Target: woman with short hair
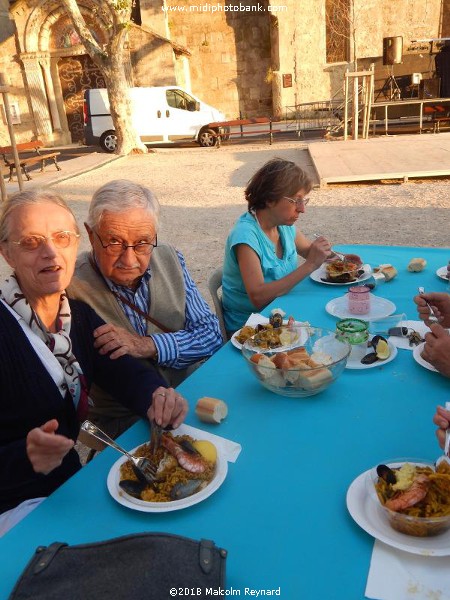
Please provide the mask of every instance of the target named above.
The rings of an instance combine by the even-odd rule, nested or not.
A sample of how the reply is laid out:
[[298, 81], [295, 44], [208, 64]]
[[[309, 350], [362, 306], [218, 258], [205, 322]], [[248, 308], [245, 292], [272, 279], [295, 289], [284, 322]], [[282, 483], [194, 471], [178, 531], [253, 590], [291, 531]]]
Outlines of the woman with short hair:
[[[229, 235], [226, 243], [222, 283], [224, 316], [227, 332], [231, 334], [242, 327], [252, 312], [258, 311], [278, 297], [289, 292], [292, 288], [320, 266], [330, 254], [330, 244], [323, 236], [312, 242], [296, 229], [295, 224], [300, 215], [304, 214], [312, 184], [305, 172], [293, 162], [275, 157], [258, 170], [247, 185], [245, 195], [249, 210], [239, 218]], [[298, 266], [298, 254], [306, 260]]]

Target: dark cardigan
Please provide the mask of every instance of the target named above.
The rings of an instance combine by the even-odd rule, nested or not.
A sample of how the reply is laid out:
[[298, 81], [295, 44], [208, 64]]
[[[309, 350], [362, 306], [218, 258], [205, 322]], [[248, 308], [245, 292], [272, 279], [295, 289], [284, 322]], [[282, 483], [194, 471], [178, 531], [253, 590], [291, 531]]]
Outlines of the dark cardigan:
[[[47, 496], [77, 471], [81, 466], [77, 452], [73, 449], [66, 455], [61, 465], [47, 475], [35, 473], [26, 454], [26, 437], [29, 431], [54, 418], [58, 420], [59, 426], [57, 433], [76, 440], [79, 430], [79, 425], [72, 400], [68, 393], [64, 399], [15, 318], [0, 301], [0, 513], [17, 505], [26, 499]], [[136, 414], [145, 417], [151, 402], [152, 392], [160, 385], [166, 385], [154, 369], [129, 356], [113, 360], [106, 355], [100, 355], [93, 345], [93, 330], [104, 323], [86, 303], [71, 300], [72, 320], [70, 335], [73, 345], [73, 352], [80, 364], [89, 386], [94, 382], [106, 390]]]

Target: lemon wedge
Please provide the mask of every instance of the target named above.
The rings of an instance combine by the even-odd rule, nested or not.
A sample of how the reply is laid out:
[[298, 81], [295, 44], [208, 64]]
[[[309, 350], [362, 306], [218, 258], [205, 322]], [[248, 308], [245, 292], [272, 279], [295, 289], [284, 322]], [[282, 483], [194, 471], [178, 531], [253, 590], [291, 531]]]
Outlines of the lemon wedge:
[[376, 346], [376, 354], [378, 358], [378, 359], [383, 360], [387, 359], [390, 355], [390, 349], [388, 344], [387, 341], [380, 339], [382, 340], [379, 340]]
[[209, 462], [215, 464], [217, 460], [217, 450], [215, 446], [210, 441], [204, 440], [197, 440], [193, 442], [194, 448]]

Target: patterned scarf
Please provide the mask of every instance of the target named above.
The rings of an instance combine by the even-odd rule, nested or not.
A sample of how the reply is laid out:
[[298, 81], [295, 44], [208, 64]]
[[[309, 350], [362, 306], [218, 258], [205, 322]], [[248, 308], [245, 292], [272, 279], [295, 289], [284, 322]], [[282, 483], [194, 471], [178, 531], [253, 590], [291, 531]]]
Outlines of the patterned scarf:
[[19, 286], [16, 276], [14, 274], [4, 281], [0, 290], [0, 296], [25, 322], [36, 335], [41, 338], [60, 364], [63, 370], [65, 382], [72, 399], [80, 421], [86, 418], [88, 406], [88, 398], [86, 381], [80, 366], [72, 351], [72, 342], [69, 335], [71, 324], [71, 312], [69, 303], [65, 291], [61, 294], [59, 312], [56, 323], [58, 331], [54, 333], [48, 331], [45, 326], [30, 305]]

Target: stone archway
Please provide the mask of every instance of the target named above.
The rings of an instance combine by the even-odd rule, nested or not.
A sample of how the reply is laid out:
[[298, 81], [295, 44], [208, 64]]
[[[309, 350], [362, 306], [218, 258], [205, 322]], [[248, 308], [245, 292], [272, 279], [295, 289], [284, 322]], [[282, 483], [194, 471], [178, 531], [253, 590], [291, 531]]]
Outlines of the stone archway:
[[84, 91], [88, 89], [105, 87], [105, 83], [102, 74], [87, 53], [86, 55], [74, 56], [62, 58], [58, 61], [58, 70], [65, 112], [72, 142], [79, 142], [84, 140], [83, 103]]

